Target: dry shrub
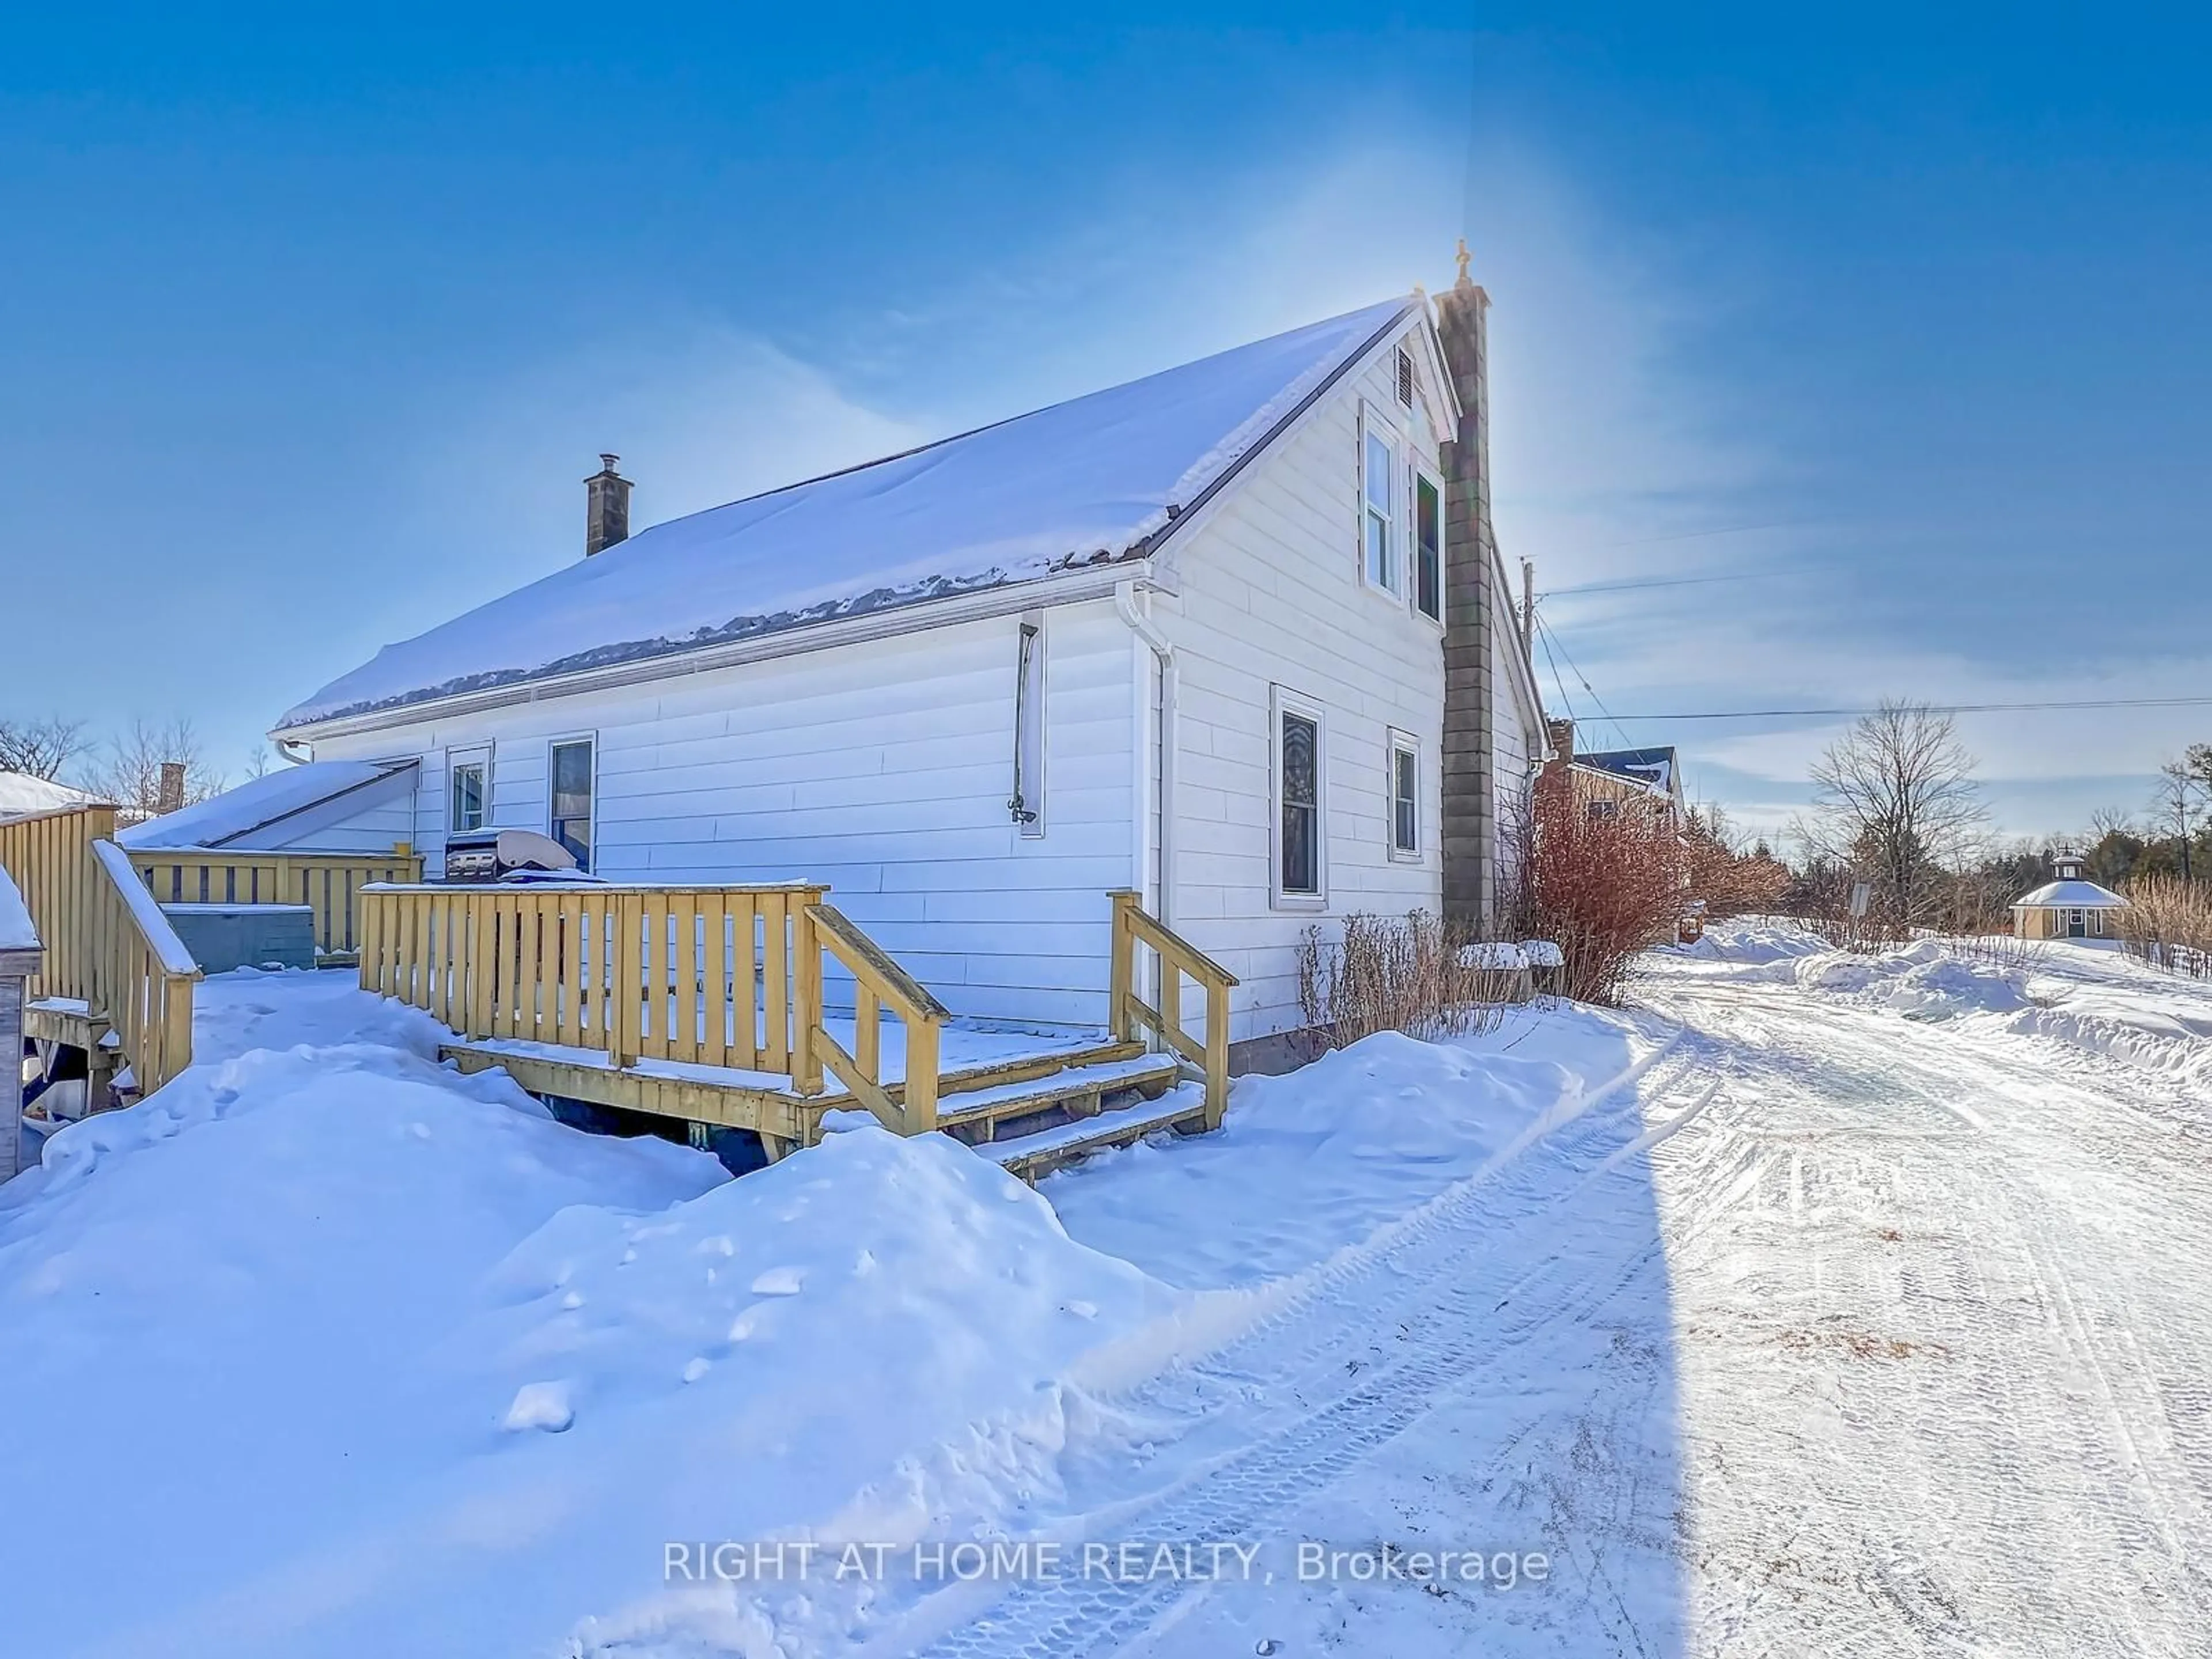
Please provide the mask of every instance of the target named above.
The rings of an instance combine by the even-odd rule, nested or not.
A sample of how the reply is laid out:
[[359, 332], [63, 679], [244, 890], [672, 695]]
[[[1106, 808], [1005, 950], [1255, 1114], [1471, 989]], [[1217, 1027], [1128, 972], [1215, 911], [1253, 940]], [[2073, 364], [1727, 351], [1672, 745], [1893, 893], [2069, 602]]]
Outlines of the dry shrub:
[[2050, 952], [2045, 941], [2022, 939], [2008, 932], [1984, 932], [1948, 939], [1947, 945], [1954, 954], [1967, 958], [1984, 962], [2009, 971], [2031, 975], [2043, 969]]
[[1673, 830], [1636, 812], [1591, 817], [1577, 797], [1569, 775], [1561, 771], [1539, 776], [1519, 823], [1509, 829], [1507, 867], [1501, 880], [1501, 916], [1520, 938], [1556, 940], [1565, 958], [1558, 988], [1567, 997], [1594, 1003], [1615, 1003], [1635, 956], [1650, 946], [1673, 941], [1686, 906], [1688, 860], [1683, 841]]
[[2150, 965], [2194, 977], [2212, 977], [2212, 886], [2161, 873], [2136, 878], [2127, 884], [2128, 908], [2115, 913], [2123, 947], [2131, 955]]
[[1704, 900], [1708, 919], [1770, 914], [1779, 909], [1792, 882], [1790, 869], [1762, 847], [1741, 852], [1730, 842], [1725, 820], [1716, 808], [1694, 811], [1682, 838], [1691, 897]]
[[1380, 1031], [1395, 1030], [1425, 1038], [1468, 1033], [1496, 1024], [1502, 1006], [1525, 997], [1525, 975], [1499, 969], [1467, 967], [1460, 948], [1470, 940], [1426, 911], [1416, 911], [1401, 919], [1358, 913], [1346, 917], [1340, 939], [1328, 940], [1318, 926], [1310, 927], [1301, 939], [1298, 960], [1300, 1003], [1314, 1052], [1343, 1047]]
[[1794, 878], [1783, 912], [1822, 938], [1832, 948], [1862, 953], [1879, 952], [1909, 942], [1914, 936], [1911, 925], [1896, 913], [1886, 890], [1870, 882], [1868, 908], [1863, 915], [1853, 915], [1850, 901], [1856, 879], [1850, 867], [1821, 863]]

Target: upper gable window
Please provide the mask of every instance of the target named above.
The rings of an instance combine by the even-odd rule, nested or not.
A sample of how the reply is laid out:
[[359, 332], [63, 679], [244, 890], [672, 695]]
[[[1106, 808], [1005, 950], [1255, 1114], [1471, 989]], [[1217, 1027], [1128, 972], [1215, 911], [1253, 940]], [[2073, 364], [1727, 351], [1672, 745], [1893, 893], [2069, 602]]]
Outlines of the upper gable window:
[[1362, 429], [1361, 509], [1364, 576], [1368, 584], [1394, 594], [1401, 592], [1399, 489], [1402, 474], [1397, 434], [1370, 410], [1363, 410]]
[[1396, 386], [1398, 403], [1411, 410], [1414, 401], [1414, 374], [1413, 362], [1411, 353], [1401, 346], [1396, 351]]

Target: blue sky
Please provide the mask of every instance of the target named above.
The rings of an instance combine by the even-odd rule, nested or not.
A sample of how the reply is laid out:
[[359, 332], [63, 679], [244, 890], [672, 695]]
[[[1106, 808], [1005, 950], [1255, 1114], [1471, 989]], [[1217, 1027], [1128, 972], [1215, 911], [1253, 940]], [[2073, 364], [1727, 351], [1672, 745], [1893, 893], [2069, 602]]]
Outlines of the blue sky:
[[[2204, 43], [2113, 10], [2063, 18], [1861, 7], [1818, 20], [1745, 6], [1682, 15], [1473, 6], [1458, 11], [1191, 4], [1097, 12], [563, 8], [356, 10], [63, 8], [15, 17], [0, 75], [1, 603], [10, 610], [0, 713], [80, 714], [100, 726], [189, 714], [234, 771], [277, 712], [377, 647], [574, 557], [595, 453], [619, 450], [649, 522], [1448, 277], [1462, 233], [1492, 295], [1498, 520], [1508, 556], [1535, 558], [1568, 702], [1609, 742], [1598, 713], [1856, 705], [1887, 694], [1971, 702], [2212, 694], [2212, 565], [2202, 498], [2212, 434], [2212, 101], [2195, 70]], [[2142, 806], [2154, 764], [2212, 726], [2206, 708], [1967, 719], [2001, 824], [2023, 832], [2076, 829], [2098, 805]], [[1691, 786], [1755, 823], [1786, 818], [1829, 729], [1807, 720], [1626, 728], [1683, 748]], [[1689, 577], [1696, 585], [1577, 594], [1572, 589]]]

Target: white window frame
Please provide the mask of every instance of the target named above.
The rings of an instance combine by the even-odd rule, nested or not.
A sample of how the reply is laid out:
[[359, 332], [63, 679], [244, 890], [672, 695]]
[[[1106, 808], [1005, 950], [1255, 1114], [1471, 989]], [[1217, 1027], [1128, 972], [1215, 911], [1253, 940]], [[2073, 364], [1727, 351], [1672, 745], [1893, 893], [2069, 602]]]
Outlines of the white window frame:
[[[1323, 911], [1328, 908], [1329, 876], [1328, 821], [1328, 723], [1322, 704], [1282, 685], [1272, 685], [1269, 707], [1269, 787], [1270, 908], [1285, 910]], [[1284, 768], [1283, 724], [1286, 714], [1310, 721], [1315, 728], [1315, 892], [1289, 891], [1285, 889], [1283, 821]]]
[[1021, 839], [1037, 839], [1045, 836], [1047, 633], [1042, 611], [1024, 612], [1018, 620], [1012, 782], [1007, 809]]
[[[1419, 743], [1413, 734], [1393, 727], [1388, 732], [1385, 792], [1386, 841], [1391, 860], [1403, 863], [1419, 863], [1424, 857], [1423, 813], [1423, 769]], [[1402, 846], [1398, 836], [1398, 781], [1401, 756], [1410, 758], [1413, 766], [1413, 844]]]
[[455, 778], [459, 771], [471, 767], [480, 769], [482, 775], [482, 823], [467, 828], [480, 829], [492, 827], [493, 746], [487, 744], [448, 747], [446, 751], [446, 777], [443, 820], [447, 835], [468, 832], [456, 819]]
[[[1447, 601], [1446, 574], [1448, 568], [1448, 500], [1442, 477], [1437, 471], [1418, 459], [1410, 469], [1406, 532], [1407, 599], [1413, 614], [1441, 630]], [[1425, 482], [1435, 489], [1437, 502], [1437, 610], [1433, 616], [1421, 607], [1419, 598], [1419, 495], [1420, 484]]]
[[588, 841], [589, 861], [579, 866], [594, 874], [602, 860], [603, 851], [599, 830], [600, 742], [596, 730], [564, 733], [548, 738], [545, 753], [545, 821], [547, 835], [558, 843], [556, 803], [556, 753], [561, 748], [578, 744], [589, 744], [591, 751], [590, 810], [587, 819], [590, 831]]
[[[1405, 596], [1407, 506], [1404, 496], [1407, 446], [1399, 428], [1364, 399], [1360, 406], [1358, 478], [1358, 532], [1357, 541], [1360, 584], [1369, 590], [1401, 602]], [[1370, 443], [1378, 439], [1388, 449], [1386, 476], [1389, 493], [1388, 514], [1376, 514], [1370, 501]], [[1384, 580], [1378, 582], [1371, 568], [1369, 537], [1372, 522], [1384, 525]]]

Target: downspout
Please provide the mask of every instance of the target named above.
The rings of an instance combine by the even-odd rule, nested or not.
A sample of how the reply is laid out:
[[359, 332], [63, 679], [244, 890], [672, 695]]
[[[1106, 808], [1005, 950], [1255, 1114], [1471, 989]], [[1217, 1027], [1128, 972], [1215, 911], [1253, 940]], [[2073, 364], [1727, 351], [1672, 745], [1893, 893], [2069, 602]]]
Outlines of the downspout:
[[1170, 904], [1174, 887], [1173, 828], [1175, 821], [1173, 805], [1176, 765], [1176, 728], [1178, 677], [1173, 647], [1154, 623], [1138, 605], [1133, 580], [1117, 581], [1114, 590], [1115, 607], [1123, 621], [1152, 653], [1159, 668], [1159, 690], [1154, 704], [1156, 752], [1158, 756], [1158, 878], [1152, 914], [1164, 926], [1171, 926]]
[[284, 762], [295, 765], [306, 763], [313, 758], [311, 747], [304, 753], [294, 753], [295, 746], [306, 748], [301, 740], [280, 738], [272, 738], [273, 746]]

